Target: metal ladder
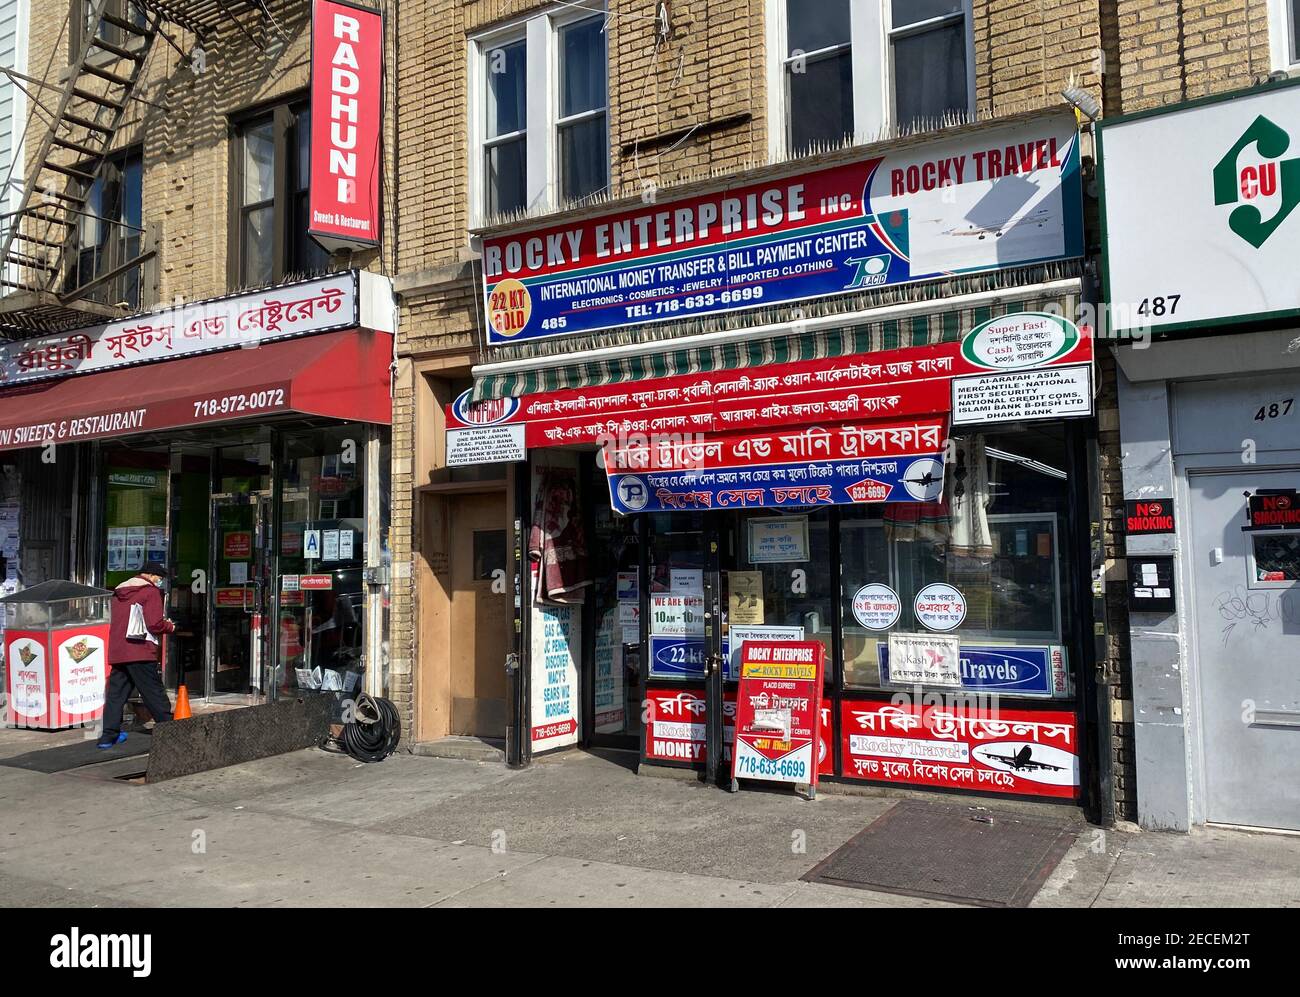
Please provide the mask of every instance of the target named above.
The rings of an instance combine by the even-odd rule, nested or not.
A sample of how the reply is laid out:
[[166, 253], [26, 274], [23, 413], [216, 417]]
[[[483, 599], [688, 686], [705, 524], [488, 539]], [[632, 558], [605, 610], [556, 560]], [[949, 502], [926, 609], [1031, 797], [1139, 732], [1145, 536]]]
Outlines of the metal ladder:
[[[129, 0], [122, 4], [123, 14], [133, 8], [141, 13], [140, 21], [108, 12], [113, 0], [92, 0], [77, 58], [73, 61], [54, 110], [43, 108], [52, 116], [22, 189], [19, 207], [3, 216], [3, 241], [0, 245], [0, 286], [7, 290], [53, 293], [68, 301], [81, 296], [81, 289], [58, 290], [72, 273], [78, 241], [78, 228], [85, 218], [111, 224], [88, 210], [87, 202], [94, 182], [101, 174], [164, 17], [149, 1]], [[137, 264], [128, 259], [111, 274], [96, 275], [96, 285]], [[116, 28], [112, 41], [101, 36]]]

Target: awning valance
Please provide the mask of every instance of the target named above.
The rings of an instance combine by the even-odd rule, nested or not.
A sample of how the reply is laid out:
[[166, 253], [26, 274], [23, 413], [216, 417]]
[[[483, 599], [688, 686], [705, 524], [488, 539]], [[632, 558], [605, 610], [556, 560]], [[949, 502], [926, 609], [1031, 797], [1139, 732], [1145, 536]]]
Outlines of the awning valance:
[[348, 330], [121, 369], [0, 390], [0, 450], [68, 443], [181, 428], [195, 425], [294, 413], [390, 424], [389, 368], [392, 351], [392, 335], [361, 330]]
[[[645, 336], [645, 342], [590, 349], [585, 360], [575, 361], [572, 352], [550, 358], [539, 356], [476, 368], [471, 402], [632, 382], [653, 378], [753, 368], [767, 365], [872, 353], [959, 341], [963, 334], [983, 322], [1011, 312], [1054, 310], [1071, 319], [1077, 318], [1080, 296], [1078, 277], [1054, 271], [1050, 281], [1027, 287], [978, 288], [974, 294], [899, 303], [855, 315], [817, 315], [773, 325], [771, 335], [705, 342], [694, 336], [682, 337], [682, 346], [673, 349], [673, 338], [662, 338], [662, 326], [640, 326], [627, 333]], [[959, 305], [963, 297], [977, 298], [979, 303]], [[552, 351], [561, 345], [552, 341], [545, 346]], [[878, 311], [884, 317], [872, 320], [870, 316]]]

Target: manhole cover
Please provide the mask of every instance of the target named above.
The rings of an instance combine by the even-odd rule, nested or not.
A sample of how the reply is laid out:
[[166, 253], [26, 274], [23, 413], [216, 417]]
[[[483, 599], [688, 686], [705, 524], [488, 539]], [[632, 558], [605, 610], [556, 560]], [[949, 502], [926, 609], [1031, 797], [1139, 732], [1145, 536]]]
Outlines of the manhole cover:
[[1069, 848], [1080, 827], [1078, 820], [989, 810], [983, 807], [954, 806], [904, 800], [896, 805], [803, 877], [809, 881], [987, 906], [1026, 907]]

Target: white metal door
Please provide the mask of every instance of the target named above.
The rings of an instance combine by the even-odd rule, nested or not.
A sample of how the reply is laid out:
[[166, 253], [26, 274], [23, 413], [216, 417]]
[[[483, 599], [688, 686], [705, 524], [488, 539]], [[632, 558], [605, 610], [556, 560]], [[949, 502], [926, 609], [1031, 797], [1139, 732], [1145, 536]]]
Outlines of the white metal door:
[[1188, 475], [1192, 542], [1190, 552], [1194, 604], [1190, 606], [1196, 633], [1196, 666], [1199, 685], [1206, 821], [1300, 830], [1300, 531], [1246, 531], [1246, 492], [1300, 487], [1300, 468]]

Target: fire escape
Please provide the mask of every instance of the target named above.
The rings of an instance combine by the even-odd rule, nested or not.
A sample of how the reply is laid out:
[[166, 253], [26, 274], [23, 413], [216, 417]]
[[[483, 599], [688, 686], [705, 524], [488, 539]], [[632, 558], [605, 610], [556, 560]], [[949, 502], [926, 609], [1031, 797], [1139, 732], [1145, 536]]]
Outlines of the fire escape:
[[[13, 70], [3, 70], [27, 96], [31, 108], [23, 142], [14, 146], [12, 177], [22, 167], [17, 206], [0, 217], [0, 335], [11, 339], [58, 332], [123, 316], [145, 306], [145, 266], [155, 260], [158, 248], [143, 227], [98, 213], [93, 197], [114, 152], [118, 132], [140, 106], [168, 109], [141, 96], [150, 53], [160, 37], [178, 52], [183, 63], [190, 66], [194, 51], [182, 48], [182, 31], [199, 50], [233, 31], [249, 44], [264, 47], [253, 22], [270, 16], [262, 0], [84, 0], [84, 22], [75, 23], [71, 14], [63, 24], [42, 80]], [[113, 300], [128, 277], [136, 288], [135, 301]], [[106, 266], [95, 254], [100, 246], [113, 247]], [[87, 231], [102, 233], [87, 251], [85, 235]], [[58, 63], [65, 51], [72, 56], [66, 68]], [[81, 258], [88, 250], [91, 256], [88, 267]]]

